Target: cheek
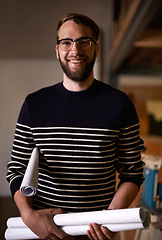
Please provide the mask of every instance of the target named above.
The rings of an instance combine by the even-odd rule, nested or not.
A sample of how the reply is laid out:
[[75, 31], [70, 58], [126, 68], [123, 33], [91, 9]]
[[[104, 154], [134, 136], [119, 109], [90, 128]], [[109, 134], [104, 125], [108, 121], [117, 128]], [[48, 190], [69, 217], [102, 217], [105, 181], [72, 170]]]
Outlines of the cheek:
[[62, 63], [67, 64], [67, 58], [68, 54], [66, 52], [64, 53], [65, 52], [60, 52], [58, 51], [57, 57], [58, 55], [57, 59], [62, 62]]
[[60, 51], [59, 47], [56, 45], [55, 52], [56, 50], [56, 55], [57, 59], [64, 59], [65, 55], [66, 55], [65, 52]]
[[88, 53], [89, 59], [90, 60], [92, 60], [95, 56], [96, 58], [96, 54], [94, 50], [93, 53], [92, 51], [89, 55]]
[[97, 58], [98, 55], [99, 49], [99, 48], [98, 44], [97, 43], [95, 51], [96, 50], [95, 52]]
[[59, 58], [58, 53], [58, 46], [56, 44], [55, 51], [57, 59]]
[[98, 54], [98, 50], [95, 46], [91, 46], [93, 47], [87, 50], [87, 55], [89, 58], [90, 59], [94, 58], [94, 55], [96, 58]]
[[62, 59], [63, 57], [62, 56], [62, 52], [61, 54], [58, 48], [56, 52], [57, 59]]

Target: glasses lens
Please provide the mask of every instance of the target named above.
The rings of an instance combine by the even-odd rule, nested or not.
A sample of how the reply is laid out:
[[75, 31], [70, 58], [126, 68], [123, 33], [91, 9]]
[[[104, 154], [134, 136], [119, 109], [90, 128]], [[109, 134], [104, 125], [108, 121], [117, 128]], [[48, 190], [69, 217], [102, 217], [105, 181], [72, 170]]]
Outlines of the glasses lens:
[[86, 39], [84, 39], [83, 37], [82, 39], [78, 39], [77, 44], [78, 42], [78, 46], [82, 49], [88, 49], [89, 48], [91, 44], [91, 40], [89, 39], [84, 38]]
[[63, 51], [67, 51], [71, 50], [73, 43], [76, 42], [79, 48], [85, 50], [83, 49], [88, 49], [90, 47], [93, 40], [91, 38], [81, 37], [83, 38], [75, 39], [76, 40], [70, 39], [63, 39], [58, 41], [58, 43], [60, 46], [60, 47]]
[[70, 40], [61, 40], [60, 42], [60, 46], [62, 50], [67, 51], [69, 51], [71, 48], [72, 41]]

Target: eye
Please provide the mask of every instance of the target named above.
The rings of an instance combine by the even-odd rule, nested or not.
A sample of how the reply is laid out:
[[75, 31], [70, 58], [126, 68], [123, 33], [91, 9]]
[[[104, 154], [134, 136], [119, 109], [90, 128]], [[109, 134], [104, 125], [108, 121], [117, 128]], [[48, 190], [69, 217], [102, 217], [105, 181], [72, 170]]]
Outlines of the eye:
[[71, 46], [71, 41], [69, 40], [64, 40], [60, 42], [63, 46]]
[[78, 42], [79, 45], [82, 46], [89, 46], [90, 44], [90, 40], [88, 39], [80, 39]]

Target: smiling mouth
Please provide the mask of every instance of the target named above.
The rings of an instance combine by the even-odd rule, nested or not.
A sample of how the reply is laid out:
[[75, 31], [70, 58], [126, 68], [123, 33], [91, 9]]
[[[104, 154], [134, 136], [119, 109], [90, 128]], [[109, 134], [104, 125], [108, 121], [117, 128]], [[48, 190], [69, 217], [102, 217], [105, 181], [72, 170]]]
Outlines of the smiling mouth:
[[81, 56], [77, 55], [78, 56], [69, 56], [67, 59], [67, 61], [72, 63], [77, 64], [85, 62], [86, 60], [85, 56]]
[[72, 60], [67, 60], [73, 63], [81, 63], [85, 60], [78, 60], [74, 59], [76, 60], [70, 59]]

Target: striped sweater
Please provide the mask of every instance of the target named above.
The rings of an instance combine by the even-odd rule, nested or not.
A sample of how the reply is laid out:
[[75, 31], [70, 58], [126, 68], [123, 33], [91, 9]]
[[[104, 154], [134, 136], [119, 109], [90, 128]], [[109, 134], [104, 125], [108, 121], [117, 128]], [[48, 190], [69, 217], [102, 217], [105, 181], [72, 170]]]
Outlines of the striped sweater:
[[143, 147], [143, 143], [139, 135], [139, 121], [134, 107], [126, 94], [103, 83], [95, 80], [89, 89], [79, 92], [73, 92], [66, 90], [61, 82], [57, 84], [40, 90], [27, 96], [21, 109], [16, 128], [12, 152], [11, 160], [8, 164], [7, 180], [9, 181], [12, 195], [20, 188], [20, 185], [33, 148], [37, 146], [40, 152], [39, 161], [38, 188], [37, 194], [33, 198], [33, 205], [35, 209], [60, 207], [67, 211], [73, 212], [84, 211], [100, 210], [108, 207], [114, 195], [116, 186], [116, 171], [119, 173], [120, 183], [127, 181], [132, 182], [139, 186], [143, 183], [143, 163], [141, 160], [141, 150]]

